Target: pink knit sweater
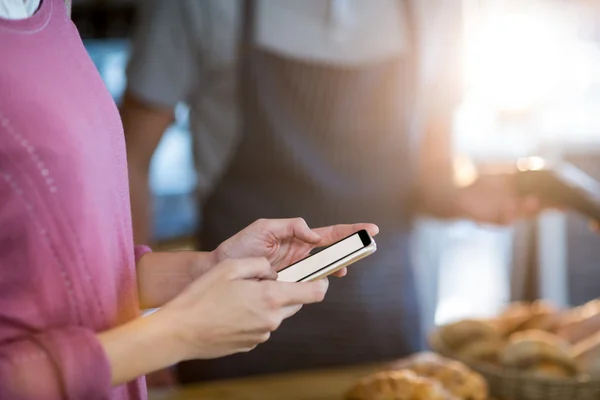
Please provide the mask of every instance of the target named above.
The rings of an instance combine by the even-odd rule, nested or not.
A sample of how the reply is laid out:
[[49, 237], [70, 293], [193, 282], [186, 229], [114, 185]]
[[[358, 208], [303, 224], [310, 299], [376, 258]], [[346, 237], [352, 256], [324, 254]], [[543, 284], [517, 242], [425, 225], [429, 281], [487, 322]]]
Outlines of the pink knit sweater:
[[94, 333], [138, 317], [134, 248], [132, 241], [124, 138], [117, 109], [67, 14], [63, 0], [43, 0], [37, 14], [25, 20], [0, 20], [0, 399], [138, 399], [146, 397], [143, 379], [117, 388], [110, 386], [110, 366]]

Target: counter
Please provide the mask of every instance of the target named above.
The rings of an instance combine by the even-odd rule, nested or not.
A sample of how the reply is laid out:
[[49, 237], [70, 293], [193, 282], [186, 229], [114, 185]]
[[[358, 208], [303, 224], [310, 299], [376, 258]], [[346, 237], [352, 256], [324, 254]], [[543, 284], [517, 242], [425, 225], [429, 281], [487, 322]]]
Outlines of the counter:
[[349, 368], [304, 372], [248, 378], [216, 382], [180, 389], [154, 390], [149, 393], [149, 400], [189, 400], [193, 399], [212, 400], [342, 400], [343, 395], [359, 378], [376, 370], [374, 365]]

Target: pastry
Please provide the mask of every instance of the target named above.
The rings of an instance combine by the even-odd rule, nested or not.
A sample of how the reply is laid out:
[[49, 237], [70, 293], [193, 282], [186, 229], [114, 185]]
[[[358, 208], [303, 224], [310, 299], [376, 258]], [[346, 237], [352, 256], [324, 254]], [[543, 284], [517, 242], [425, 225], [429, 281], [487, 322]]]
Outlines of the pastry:
[[575, 312], [574, 315], [571, 315], [568, 322], [564, 323], [556, 332], [559, 336], [565, 339], [571, 343], [576, 343], [581, 341], [592, 335], [596, 332], [600, 331], [600, 310], [597, 309], [595, 302], [586, 308], [582, 308]]
[[500, 337], [498, 330], [494, 327], [493, 323], [487, 320], [477, 319], [466, 319], [457, 322], [442, 326], [439, 330], [439, 336], [445, 346], [455, 351], [460, 349], [464, 345], [480, 340], [496, 339]]
[[583, 372], [595, 378], [600, 378], [600, 331], [578, 343], [572, 348], [577, 365], [581, 372]]
[[508, 335], [516, 331], [523, 330], [537, 329], [542, 330], [552, 330], [560, 324], [562, 316], [561, 312], [549, 303], [542, 300], [538, 300], [531, 303], [525, 302], [521, 302], [513, 303], [506, 308], [498, 317], [499, 325], [499, 329], [503, 334]]
[[471, 370], [465, 365], [459, 362], [444, 358], [433, 353], [420, 353], [411, 357], [395, 362], [389, 366], [393, 369], [410, 370], [420, 376], [433, 379], [440, 383], [444, 388], [458, 399], [463, 400], [486, 400], [488, 396], [488, 391], [487, 386], [483, 378], [477, 373]]
[[528, 320], [532, 316], [531, 303], [525, 302], [513, 302], [497, 317], [498, 328], [501, 332], [503, 334], [507, 335], [515, 331]]
[[566, 311], [562, 321], [561, 328], [567, 325], [571, 324], [576, 323], [600, 313], [600, 299], [595, 299], [584, 304]]
[[346, 400], [457, 400], [437, 382], [431, 379], [421, 377], [411, 371], [405, 370], [399, 370], [395, 371], [383, 371], [363, 378], [352, 387], [345, 396]]
[[457, 351], [455, 353], [456, 358], [467, 361], [472, 361], [485, 362], [498, 365], [500, 352], [503, 350], [506, 345], [506, 341], [504, 339], [496, 338], [491, 338], [493, 339], [481, 340], [466, 344]]
[[556, 364], [565, 370], [570, 376], [576, 372], [576, 366], [572, 349], [569, 343], [557, 336], [551, 333], [542, 331], [531, 330], [516, 333], [511, 336], [507, 345], [500, 354], [500, 361], [505, 366], [534, 372], [536, 370], [540, 373], [549, 367], [545, 364], [540, 367], [540, 363], [550, 363]]

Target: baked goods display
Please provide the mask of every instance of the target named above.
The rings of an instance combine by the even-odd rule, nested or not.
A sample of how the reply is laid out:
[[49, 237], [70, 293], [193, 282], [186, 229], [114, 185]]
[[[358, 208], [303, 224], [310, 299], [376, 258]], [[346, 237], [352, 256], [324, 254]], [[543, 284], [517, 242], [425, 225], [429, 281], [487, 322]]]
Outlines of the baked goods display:
[[382, 371], [364, 378], [359, 381], [348, 393], [346, 397], [347, 400], [457, 400], [452, 395], [437, 382], [435, 380], [419, 376], [412, 371], [404, 370], [396, 371]]
[[566, 310], [561, 310], [544, 301], [538, 301], [530, 303], [521, 302], [511, 304], [494, 319], [468, 319], [441, 326], [431, 337], [431, 345], [435, 349], [470, 364], [475, 363], [490, 365], [518, 371], [525, 376], [549, 379], [596, 378], [600, 379], [600, 300], [595, 300], [581, 306]]
[[489, 400], [490, 394], [499, 398], [521, 400], [596, 400], [600, 398], [600, 300], [595, 300], [578, 307], [562, 310], [544, 301], [512, 303], [496, 317], [488, 319], [467, 319], [441, 326], [429, 337], [432, 349], [438, 353], [421, 353], [390, 363], [377, 373], [362, 378], [347, 393], [345, 400]]
[[395, 370], [409, 370], [421, 376], [436, 380], [448, 391], [458, 399], [465, 400], [487, 400], [488, 396], [487, 387], [485, 381], [481, 375], [473, 371], [464, 364], [460, 362], [444, 358], [434, 353], [420, 353], [405, 359], [389, 364], [388, 368]]
[[505, 347], [500, 351], [499, 360], [501, 364], [507, 367], [521, 370], [526, 374], [539, 377], [562, 378], [572, 377], [577, 373], [577, 369], [572, 347], [567, 341], [551, 333], [539, 330], [529, 330], [513, 333], [510, 337]]
[[346, 400], [488, 400], [488, 392], [486, 383], [482, 376], [472, 370], [462, 363], [445, 358], [433, 353], [421, 353], [389, 364], [383, 370], [362, 379], [347, 393]]

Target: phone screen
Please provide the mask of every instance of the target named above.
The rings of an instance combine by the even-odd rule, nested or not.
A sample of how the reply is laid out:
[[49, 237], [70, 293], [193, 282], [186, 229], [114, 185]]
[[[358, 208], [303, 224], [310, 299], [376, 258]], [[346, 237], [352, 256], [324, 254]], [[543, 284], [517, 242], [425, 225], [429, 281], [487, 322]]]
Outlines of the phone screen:
[[360, 231], [324, 249], [285, 268], [278, 273], [278, 281], [293, 282], [297, 282], [360, 250], [371, 243], [370, 237], [366, 231]]

